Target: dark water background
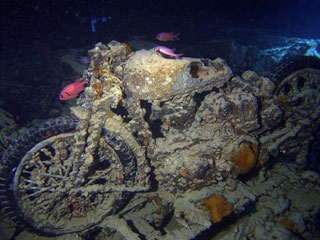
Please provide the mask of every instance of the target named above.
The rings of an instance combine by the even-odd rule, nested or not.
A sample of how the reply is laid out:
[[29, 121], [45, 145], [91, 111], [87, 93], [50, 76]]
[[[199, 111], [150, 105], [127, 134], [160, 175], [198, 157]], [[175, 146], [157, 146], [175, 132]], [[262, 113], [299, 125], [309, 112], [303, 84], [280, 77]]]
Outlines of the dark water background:
[[[32, 54], [33, 51], [42, 47], [59, 48], [74, 47], [86, 44], [92, 44], [103, 39], [114, 39], [123, 41], [138, 35], [142, 35], [152, 40], [157, 33], [164, 31], [173, 31], [181, 33], [181, 38], [185, 41], [196, 41], [211, 40], [223, 37], [224, 29], [241, 28], [258, 29], [289, 37], [312, 38], [320, 38], [320, 0], [285, 0], [281, 1], [269, 0], [264, 1], [250, 0], [229, 0], [225, 1], [211, 0], [187, 1], [183, 0], [135, 1], [89, 1], [85, 0], [65, 1], [18, 1], [2, 0], [1, 5], [1, 53], [14, 54], [14, 49], [23, 48]], [[97, 18], [96, 33], [92, 32], [90, 22], [92, 18]], [[101, 17], [107, 17], [106, 23], [101, 21]]]

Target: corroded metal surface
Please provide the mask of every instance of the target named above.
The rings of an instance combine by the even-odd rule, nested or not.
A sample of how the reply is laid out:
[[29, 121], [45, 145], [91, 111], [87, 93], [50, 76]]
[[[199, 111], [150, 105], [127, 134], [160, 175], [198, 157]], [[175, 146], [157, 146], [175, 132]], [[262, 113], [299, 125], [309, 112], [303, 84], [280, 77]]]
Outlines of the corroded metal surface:
[[128, 94], [138, 99], [147, 100], [157, 100], [162, 101], [167, 100], [176, 95], [180, 95], [191, 92], [209, 90], [213, 87], [221, 88], [230, 78], [232, 73], [226, 62], [221, 59], [209, 60], [204, 60], [188, 58], [184, 58], [180, 60], [167, 59], [152, 51], [141, 50], [135, 53], [119, 68], [117, 72], [122, 78], [127, 90]]

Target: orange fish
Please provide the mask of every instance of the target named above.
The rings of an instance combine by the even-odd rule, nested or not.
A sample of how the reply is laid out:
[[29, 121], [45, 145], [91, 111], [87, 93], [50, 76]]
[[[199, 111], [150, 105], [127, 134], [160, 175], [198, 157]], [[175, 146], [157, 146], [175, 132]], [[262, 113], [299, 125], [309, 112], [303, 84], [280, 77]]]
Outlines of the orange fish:
[[159, 41], [170, 41], [168, 40], [172, 41], [179, 40], [178, 35], [179, 37], [180, 33], [174, 34], [174, 32], [163, 32], [159, 33], [156, 37]]
[[64, 87], [59, 96], [59, 99], [62, 100], [67, 100], [75, 98], [78, 94], [84, 90], [85, 86], [86, 85], [88, 84], [88, 80], [87, 78], [82, 81], [81, 81], [79, 77], [75, 82], [70, 84], [65, 87]]

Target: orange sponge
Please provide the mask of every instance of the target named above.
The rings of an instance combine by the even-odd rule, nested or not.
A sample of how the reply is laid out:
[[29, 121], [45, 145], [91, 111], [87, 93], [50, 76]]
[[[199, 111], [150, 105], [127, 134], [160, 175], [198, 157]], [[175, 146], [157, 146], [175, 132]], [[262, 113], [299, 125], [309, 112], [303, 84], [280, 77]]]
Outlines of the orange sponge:
[[240, 173], [247, 173], [256, 163], [258, 159], [258, 153], [259, 155], [258, 147], [256, 144], [252, 143], [248, 142], [250, 143], [242, 143], [240, 146], [240, 150], [234, 153], [233, 158], [235, 161], [235, 167], [238, 171]]
[[206, 199], [204, 199], [204, 203], [207, 208], [209, 208], [211, 215], [211, 219], [213, 223], [216, 223], [221, 221], [223, 217], [227, 216], [231, 213], [232, 205], [223, 197], [219, 195], [215, 195], [215, 194], [210, 197]]

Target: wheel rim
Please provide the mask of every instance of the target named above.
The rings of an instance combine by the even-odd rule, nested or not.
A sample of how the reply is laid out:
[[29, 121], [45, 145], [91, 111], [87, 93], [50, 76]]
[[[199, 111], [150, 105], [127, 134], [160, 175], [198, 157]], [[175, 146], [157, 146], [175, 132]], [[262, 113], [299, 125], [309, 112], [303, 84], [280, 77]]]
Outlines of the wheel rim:
[[[135, 179], [136, 167], [136, 158], [126, 142], [119, 137], [114, 135], [109, 130], [104, 129], [100, 137], [99, 146], [94, 156], [85, 153], [80, 156], [84, 166], [89, 160], [88, 170], [84, 176], [83, 181], [76, 181], [79, 174], [79, 168], [74, 167], [73, 160], [73, 147], [76, 143], [75, 136], [76, 132], [62, 131], [49, 138], [43, 134], [43, 140], [36, 143], [17, 160], [15, 166], [7, 164], [12, 170], [12, 174], [3, 174], [7, 179], [6, 189], [7, 194], [0, 197], [9, 204], [5, 209], [9, 216], [21, 225], [25, 224], [30, 227], [47, 235], [58, 235], [81, 231], [96, 225], [109, 215], [115, 213], [123, 208], [132, 195], [132, 192], [124, 192], [126, 186], [130, 184]], [[7, 154], [6, 159], [11, 159], [15, 152]]]

